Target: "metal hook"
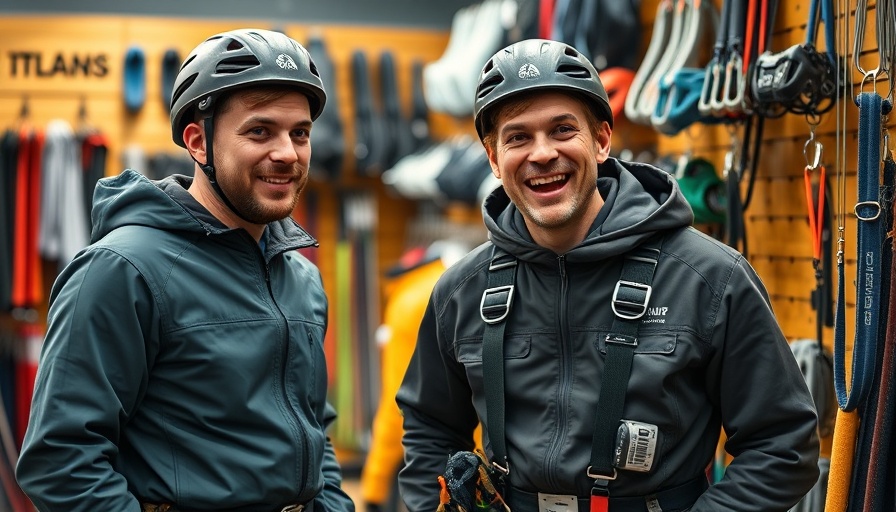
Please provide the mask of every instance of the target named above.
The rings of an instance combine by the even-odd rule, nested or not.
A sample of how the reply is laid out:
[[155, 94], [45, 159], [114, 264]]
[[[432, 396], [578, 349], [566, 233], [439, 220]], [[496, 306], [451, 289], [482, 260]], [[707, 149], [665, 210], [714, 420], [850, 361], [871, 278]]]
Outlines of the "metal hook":
[[[807, 169], [814, 170], [820, 166], [823, 152], [823, 146], [815, 137], [814, 130], [809, 140], [808, 139], [804, 145], [803, 152], [807, 165]], [[813, 158], [810, 160], [808, 153], [809, 147], [814, 142]]]
[[890, 138], [888, 130], [884, 129], [883, 143], [881, 149], [881, 161], [887, 161], [892, 158], [892, 153], [890, 147]]

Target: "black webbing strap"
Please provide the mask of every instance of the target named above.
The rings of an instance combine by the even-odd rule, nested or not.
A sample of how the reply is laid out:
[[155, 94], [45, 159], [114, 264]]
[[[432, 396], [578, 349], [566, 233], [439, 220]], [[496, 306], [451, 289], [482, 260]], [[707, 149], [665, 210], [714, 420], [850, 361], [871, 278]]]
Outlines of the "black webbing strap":
[[410, 153], [413, 142], [409, 133], [405, 131], [407, 123], [402, 113], [400, 96], [398, 86], [395, 58], [392, 52], [385, 49], [380, 55], [379, 67], [380, 87], [380, 93], [382, 100], [382, 106], [384, 134], [386, 139], [385, 150], [383, 156], [383, 169], [389, 169], [402, 157]]
[[[311, 144], [313, 148], [311, 156], [311, 173], [313, 177], [319, 177], [329, 180], [339, 180], [342, 171], [345, 157], [346, 142], [342, 121], [340, 115], [340, 98], [338, 94], [330, 94], [327, 98], [326, 107], [314, 122], [311, 134]], [[312, 35], [308, 41], [306, 47], [317, 68], [326, 91], [337, 91], [337, 85], [335, 65], [324, 40], [320, 35]]]
[[637, 335], [641, 317], [646, 313], [651, 295], [653, 277], [660, 254], [661, 238], [653, 238], [625, 255], [621, 275], [614, 291], [611, 305], [615, 315], [611, 331], [606, 337], [606, 359], [597, 406], [596, 422], [592, 443], [591, 463], [587, 471], [588, 476], [595, 479], [595, 487], [603, 487], [603, 497], [609, 480], [615, 479], [614, 457], [616, 436], [623, 413], [626, 392], [631, 371], [634, 353], [638, 343]]
[[412, 100], [410, 118], [411, 133], [414, 140], [411, 149], [412, 153], [422, 149], [431, 143], [429, 120], [429, 109], [425, 99], [423, 72], [425, 64], [420, 60], [414, 60], [412, 64], [411, 88]]
[[[661, 238], [657, 237], [625, 254], [621, 275], [614, 290], [611, 307], [615, 315], [611, 333], [606, 337], [607, 359], [597, 408], [598, 412], [592, 446], [591, 464], [588, 469], [589, 476], [615, 475], [613, 460], [616, 432], [621, 419], [634, 351], [637, 344], [637, 332], [641, 317], [646, 313], [651, 294], [653, 276], [660, 253]], [[483, 293], [479, 311], [485, 324], [482, 353], [487, 422], [486, 427], [493, 454], [492, 465], [506, 476], [510, 471], [505, 437], [504, 368], [503, 342], [505, 329], [515, 290], [514, 284], [517, 262], [514, 257], [495, 247], [489, 267], [488, 287]]]
[[383, 126], [381, 112], [375, 102], [371, 85], [367, 57], [363, 50], [355, 50], [351, 57], [351, 69], [353, 84], [353, 91], [355, 102], [355, 141], [354, 152], [357, 174], [364, 176], [379, 176], [383, 170], [383, 160], [386, 142], [386, 136]]
[[483, 370], [487, 415], [487, 431], [493, 453], [492, 465], [505, 475], [509, 474], [509, 469], [504, 431], [505, 416], [504, 397], [504, 363], [503, 346], [504, 332], [513, 297], [515, 274], [518, 260], [495, 246], [489, 268], [488, 287], [483, 293], [480, 306], [480, 313], [485, 325], [482, 350]]

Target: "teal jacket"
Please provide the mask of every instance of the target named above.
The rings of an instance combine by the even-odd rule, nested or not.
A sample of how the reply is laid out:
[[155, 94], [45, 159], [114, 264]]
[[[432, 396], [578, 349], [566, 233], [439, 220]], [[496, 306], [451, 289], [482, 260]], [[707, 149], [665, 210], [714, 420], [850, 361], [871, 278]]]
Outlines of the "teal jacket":
[[326, 401], [327, 374], [323, 348], [328, 306], [318, 269], [295, 250], [317, 242], [290, 218], [267, 225], [265, 250], [244, 230], [223, 227], [185, 191], [191, 179], [177, 175], [155, 183], [128, 169], [119, 176], [100, 180], [94, 194], [92, 244], [77, 255], [59, 276], [52, 289], [46, 337], [41, 354], [30, 421], [16, 473], [20, 485], [41, 512], [140, 511], [138, 501], [175, 504], [181, 510], [269, 511], [314, 499], [315, 512], [355, 510], [350, 498], [341, 490], [341, 472], [325, 431], [336, 415]]

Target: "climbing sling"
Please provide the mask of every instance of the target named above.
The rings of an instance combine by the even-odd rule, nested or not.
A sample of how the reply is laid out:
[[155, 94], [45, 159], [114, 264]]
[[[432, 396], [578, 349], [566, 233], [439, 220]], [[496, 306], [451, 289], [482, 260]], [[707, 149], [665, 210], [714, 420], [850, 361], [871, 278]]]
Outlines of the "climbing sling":
[[881, 207], [879, 200], [880, 127], [883, 104], [882, 98], [876, 93], [863, 93], [858, 94], [860, 114], [859, 126], [858, 199], [854, 209], [858, 222], [858, 237], [857, 262], [858, 296], [856, 302], [856, 330], [852, 361], [851, 387], [847, 391], [845, 365], [845, 318], [844, 263], [842, 257], [838, 258], [838, 297], [835, 316], [835, 352], [834, 363], [835, 387], [840, 408], [847, 412], [853, 411], [864, 402], [870, 390], [876, 353], [879, 321], [881, 275], [880, 268], [880, 250], [882, 242]]

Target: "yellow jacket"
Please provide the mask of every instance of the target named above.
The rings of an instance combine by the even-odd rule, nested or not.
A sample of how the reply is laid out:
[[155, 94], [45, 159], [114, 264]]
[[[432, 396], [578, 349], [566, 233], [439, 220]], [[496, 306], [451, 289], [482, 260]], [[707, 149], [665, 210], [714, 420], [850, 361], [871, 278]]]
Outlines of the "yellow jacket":
[[410, 270], [400, 275], [388, 285], [384, 312], [383, 323], [377, 333], [377, 338], [381, 345], [381, 392], [379, 404], [373, 421], [371, 445], [362, 471], [361, 482], [362, 497], [366, 503], [382, 504], [386, 502], [403, 458], [401, 440], [403, 433], [401, 415], [394, 399], [415, 348], [418, 330], [433, 287], [445, 269], [442, 261], [438, 259]]

